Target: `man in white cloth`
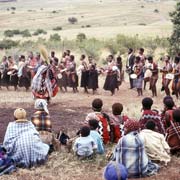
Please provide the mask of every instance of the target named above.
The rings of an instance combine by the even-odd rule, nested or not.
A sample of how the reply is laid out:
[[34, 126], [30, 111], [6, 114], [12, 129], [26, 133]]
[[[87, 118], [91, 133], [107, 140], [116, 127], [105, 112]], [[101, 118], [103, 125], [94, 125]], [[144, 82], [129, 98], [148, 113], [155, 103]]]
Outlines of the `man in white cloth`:
[[166, 166], [169, 161], [170, 163], [171, 158], [169, 152], [170, 154], [170, 148], [168, 144], [165, 139], [164, 135], [163, 135], [159, 133], [154, 131], [155, 127], [155, 123], [152, 121], [148, 121], [146, 125], [146, 129], [144, 129], [140, 132], [140, 136], [143, 138], [146, 152], [150, 160], [155, 161], [159, 161], [165, 163]]

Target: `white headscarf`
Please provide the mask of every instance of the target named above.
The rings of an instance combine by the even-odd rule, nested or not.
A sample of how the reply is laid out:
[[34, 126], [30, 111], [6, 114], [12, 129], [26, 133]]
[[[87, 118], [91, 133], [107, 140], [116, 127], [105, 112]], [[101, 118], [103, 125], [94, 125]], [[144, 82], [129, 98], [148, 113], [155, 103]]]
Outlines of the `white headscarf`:
[[48, 106], [48, 105], [46, 100], [42, 99], [36, 99], [35, 103], [34, 108], [40, 110], [44, 110], [48, 115], [49, 113], [47, 106]]

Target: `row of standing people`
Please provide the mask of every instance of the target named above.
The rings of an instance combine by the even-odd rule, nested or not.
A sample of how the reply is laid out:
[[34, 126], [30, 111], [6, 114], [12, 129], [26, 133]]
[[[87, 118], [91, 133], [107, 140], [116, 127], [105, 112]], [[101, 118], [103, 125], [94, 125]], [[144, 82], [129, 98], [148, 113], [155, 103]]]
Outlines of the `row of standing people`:
[[130, 85], [130, 89], [132, 89], [135, 87], [137, 88], [138, 96], [144, 95], [143, 94], [143, 81], [144, 83], [144, 90], [148, 81], [150, 84], [149, 88], [152, 92], [152, 97], [157, 96], [157, 89], [156, 84], [158, 80], [159, 72], [162, 73], [162, 86], [161, 91], [165, 91], [166, 95], [170, 95], [170, 88], [169, 86], [172, 81], [172, 94], [177, 96], [176, 97], [178, 98], [180, 94], [180, 55], [177, 55], [174, 60], [174, 62], [171, 62], [170, 58], [168, 55], [164, 57], [163, 62], [163, 67], [158, 66], [157, 62], [154, 61], [152, 56], [145, 57], [144, 53], [144, 49], [140, 48], [138, 53], [136, 57], [134, 54], [133, 49], [129, 49], [127, 62], [126, 65], [126, 71], [128, 72], [129, 76]]
[[55, 56], [55, 52], [52, 51], [49, 60], [49, 64], [46, 64], [38, 52], [35, 57], [31, 51], [26, 59], [24, 55], [19, 57], [18, 63], [16, 63], [14, 59], [10, 56], [8, 58], [4, 56], [1, 64], [0, 85], [5, 86], [9, 89], [9, 86], [14, 86], [15, 90], [19, 87], [25, 87], [27, 91], [31, 85], [33, 81], [32, 80], [35, 76], [41, 66], [45, 65], [49, 67], [48, 75], [50, 79], [54, 78], [56, 82], [62, 91], [65, 92], [67, 91], [67, 87], [71, 87], [74, 93], [78, 92], [79, 75], [81, 75], [80, 87], [84, 88], [84, 92], [88, 94], [88, 89], [92, 89], [93, 95], [99, 86], [98, 83], [98, 75], [106, 73], [107, 75], [104, 85], [104, 89], [110, 91], [113, 95], [116, 88], [118, 89], [122, 81], [122, 62], [121, 57], [118, 57], [116, 61], [115, 61], [113, 56], [111, 55], [108, 56], [107, 61], [108, 65], [104, 68], [98, 68], [96, 64], [90, 55], [87, 62], [86, 57], [83, 53], [80, 58], [80, 65], [78, 68], [75, 61], [75, 56], [71, 54], [70, 50], [66, 50], [63, 54], [61, 61]]

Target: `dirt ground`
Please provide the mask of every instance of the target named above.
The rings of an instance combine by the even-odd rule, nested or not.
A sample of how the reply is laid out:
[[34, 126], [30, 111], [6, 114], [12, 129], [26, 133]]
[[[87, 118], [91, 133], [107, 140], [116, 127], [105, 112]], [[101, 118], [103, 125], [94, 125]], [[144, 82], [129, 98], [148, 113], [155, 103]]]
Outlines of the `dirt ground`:
[[[103, 107], [104, 111], [109, 112], [111, 111], [111, 107], [114, 102], [121, 102], [124, 106], [123, 113], [138, 119], [140, 117], [141, 107], [141, 101], [143, 97], [137, 97], [136, 91], [128, 89], [129, 84], [126, 81], [120, 88], [120, 90], [116, 92], [115, 96], [110, 96], [110, 92], [105, 92], [102, 90], [102, 83], [100, 83], [100, 89], [96, 95], [88, 94], [84, 94], [82, 89], [78, 94], [73, 94], [69, 88], [69, 93], [60, 93], [50, 102], [49, 108], [54, 130], [58, 132], [61, 129], [67, 129], [68, 133], [73, 137], [75, 133], [79, 128], [85, 117], [88, 112], [91, 112], [91, 103], [94, 98], [99, 98], [103, 99], [104, 105]], [[82, 162], [77, 160], [72, 153], [68, 153], [64, 152], [53, 153], [49, 158], [48, 162], [43, 166], [29, 170], [21, 169], [9, 176], [4, 176], [0, 177], [0, 180], [6, 180], [8, 177], [8, 180], [55, 180], [82, 180], [80, 179], [89, 180], [102, 180], [103, 169], [107, 163], [105, 156], [97, 157], [97, 159], [93, 161], [86, 161]], [[3, 88], [0, 92], [0, 141], [2, 144], [4, 135], [8, 122], [13, 121], [13, 111], [18, 107], [22, 107], [26, 109], [28, 114], [28, 120], [30, 117], [34, 111], [33, 104], [34, 102], [31, 95], [31, 92], [24, 92], [23, 88], [15, 92], [13, 90], [7, 91]], [[166, 167], [161, 168], [160, 173], [154, 177], [144, 178], [147, 180], [180, 180], [180, 163], [179, 158], [173, 156], [171, 163]], [[159, 92], [158, 97], [153, 99], [154, 103], [153, 108], [163, 109], [162, 100], [164, 93]], [[148, 90], [144, 91], [144, 96], [151, 96], [151, 92], [150, 93]], [[113, 147], [107, 147], [108, 151]], [[179, 105], [179, 102], [175, 100], [178, 105]]]

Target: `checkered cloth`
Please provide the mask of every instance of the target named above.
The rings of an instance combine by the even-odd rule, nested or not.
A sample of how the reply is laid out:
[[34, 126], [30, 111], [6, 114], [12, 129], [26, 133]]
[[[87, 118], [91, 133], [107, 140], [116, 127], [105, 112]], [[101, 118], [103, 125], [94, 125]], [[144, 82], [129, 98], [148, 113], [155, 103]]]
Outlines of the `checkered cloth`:
[[25, 122], [11, 122], [9, 123], [6, 131], [4, 140], [3, 145], [10, 157], [14, 160], [17, 165], [17, 166], [29, 168], [33, 166], [44, 162], [47, 158], [48, 153], [49, 149], [49, 146], [43, 143], [40, 139], [39, 134], [32, 123], [29, 121]]
[[36, 128], [37, 131], [46, 131], [51, 132], [52, 130], [52, 124], [50, 118], [50, 117], [46, 112], [42, 110], [43, 111], [39, 111], [35, 112], [31, 118], [31, 122], [33, 123]]
[[[41, 65], [38, 69], [38, 70], [32, 81], [32, 90], [36, 92], [39, 92], [47, 90], [50, 97], [52, 97], [53, 93], [51, 81], [49, 77], [49, 66]], [[42, 75], [42, 74], [47, 71], [46, 76], [45, 80]]]
[[4, 174], [8, 174], [14, 172], [16, 169], [15, 165], [13, 161], [7, 154], [5, 149], [0, 145], [0, 176]]
[[128, 177], [135, 178], [145, 176], [149, 176], [155, 174], [156, 174], [159, 169], [159, 166], [156, 164], [148, 160], [148, 157], [145, 151], [144, 143], [142, 139], [137, 131], [132, 131], [134, 132], [131, 132], [121, 138], [115, 148], [113, 154], [113, 160], [124, 165], [126, 168], [128, 172]]

